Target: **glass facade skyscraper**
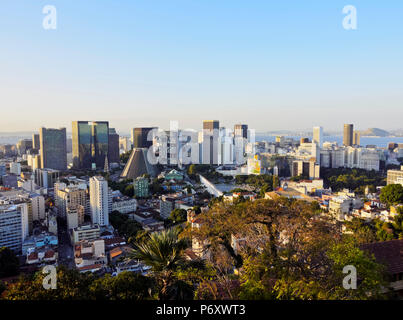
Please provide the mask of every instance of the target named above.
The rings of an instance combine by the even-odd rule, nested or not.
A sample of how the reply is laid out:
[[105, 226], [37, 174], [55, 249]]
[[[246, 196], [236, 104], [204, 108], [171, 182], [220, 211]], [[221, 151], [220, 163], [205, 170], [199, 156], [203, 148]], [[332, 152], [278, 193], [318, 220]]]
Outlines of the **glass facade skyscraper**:
[[67, 161], [66, 138], [66, 128], [54, 129], [40, 128], [39, 141], [40, 139], [40, 148], [41, 168], [53, 169], [58, 170], [67, 170]]
[[105, 160], [108, 155], [109, 139], [109, 123], [105, 121], [89, 122], [91, 121], [74, 121], [72, 124], [72, 138], [73, 166], [77, 169], [81, 169], [104, 168]]

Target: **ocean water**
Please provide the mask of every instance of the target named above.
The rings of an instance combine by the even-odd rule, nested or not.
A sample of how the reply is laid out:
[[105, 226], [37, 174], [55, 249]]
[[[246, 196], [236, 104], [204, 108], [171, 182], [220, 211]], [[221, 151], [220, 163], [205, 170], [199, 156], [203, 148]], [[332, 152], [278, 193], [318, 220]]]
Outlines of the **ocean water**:
[[[368, 137], [362, 136], [360, 140], [360, 144], [364, 147], [368, 145], [376, 145], [377, 147], [386, 148], [388, 144], [392, 142], [397, 143], [403, 143], [403, 137]], [[324, 136], [323, 139], [324, 142], [336, 142], [341, 146], [343, 141], [343, 136]], [[274, 142], [276, 136], [272, 135], [256, 135], [256, 141], [263, 141]], [[285, 136], [285, 138], [292, 138], [299, 141], [302, 136]], [[307, 137], [311, 140], [313, 137]]]

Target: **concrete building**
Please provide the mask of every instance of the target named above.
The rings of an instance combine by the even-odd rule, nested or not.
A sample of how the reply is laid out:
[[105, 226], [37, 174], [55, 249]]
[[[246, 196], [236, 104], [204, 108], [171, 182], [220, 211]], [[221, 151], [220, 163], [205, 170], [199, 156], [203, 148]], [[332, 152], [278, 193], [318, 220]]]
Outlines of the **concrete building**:
[[14, 174], [18, 176], [21, 174], [21, 164], [18, 162], [11, 162], [10, 164], [10, 168], [9, 170], [11, 174]]
[[32, 150], [33, 145], [33, 141], [30, 139], [22, 139], [17, 142], [16, 147], [19, 155], [21, 155], [25, 154], [30, 150]]
[[99, 225], [85, 225], [72, 229], [72, 242], [75, 243], [86, 240], [88, 241], [92, 241], [100, 238], [101, 230]]
[[119, 145], [120, 153], [125, 153], [131, 150], [131, 142], [129, 138], [127, 137], [119, 137]]
[[54, 190], [55, 204], [58, 210], [58, 214], [62, 217], [66, 217], [66, 211], [68, 206], [73, 205], [80, 205], [87, 209], [86, 212], [88, 212], [89, 206], [89, 202], [87, 190], [87, 184], [71, 184], [67, 185], [59, 182], [54, 184]]
[[[231, 131], [224, 128], [219, 128], [219, 136], [218, 155], [219, 159], [218, 160], [220, 165], [229, 165], [234, 163], [234, 157], [237, 152], [239, 153], [238, 156], [243, 156], [246, 143], [246, 139], [242, 137], [244, 143], [242, 145], [238, 145], [237, 151], [235, 151], [234, 146], [234, 139]], [[243, 134], [243, 131], [240, 132]]]
[[84, 221], [85, 208], [81, 205], [70, 205], [66, 207], [67, 224], [67, 228], [68, 230], [76, 228], [82, 225], [83, 225]]
[[148, 178], [143, 177], [139, 177], [134, 180], [134, 195], [137, 197], [148, 197], [149, 195], [149, 183]]
[[320, 148], [322, 148], [323, 142], [323, 127], [319, 126], [320, 127], [314, 127], [313, 130], [313, 137], [312, 142], [316, 143], [319, 147]]
[[22, 250], [22, 244], [25, 239], [24, 238], [23, 231], [27, 222], [27, 217], [24, 216], [21, 208], [15, 205], [0, 205], [0, 247], [7, 247], [17, 253], [20, 253]]
[[202, 154], [203, 164], [207, 164], [216, 165], [218, 164], [218, 150], [219, 128], [219, 120], [203, 120], [203, 135], [202, 150]]
[[36, 184], [41, 187], [49, 189], [53, 189], [54, 185], [57, 181], [59, 179], [60, 171], [52, 169], [36, 169], [35, 171], [34, 169], [35, 175], [35, 184]]
[[403, 187], [403, 167], [402, 165], [400, 170], [388, 170], [387, 173], [387, 185], [394, 184], [401, 184]]
[[90, 179], [89, 189], [90, 197], [90, 202], [91, 220], [93, 224], [97, 224], [101, 226], [109, 225], [109, 214], [111, 210], [112, 204], [112, 200], [111, 193], [108, 187], [108, 182], [104, 177], [100, 176], [95, 176]]
[[137, 207], [137, 201], [138, 200], [127, 197], [123, 198], [121, 198], [115, 199], [112, 203], [112, 211], [117, 211], [123, 214], [126, 214], [131, 213], [136, 211]]
[[168, 219], [171, 213], [176, 207], [175, 205], [176, 199], [168, 196], [162, 196], [160, 200], [160, 214], [161, 218], [166, 219]]

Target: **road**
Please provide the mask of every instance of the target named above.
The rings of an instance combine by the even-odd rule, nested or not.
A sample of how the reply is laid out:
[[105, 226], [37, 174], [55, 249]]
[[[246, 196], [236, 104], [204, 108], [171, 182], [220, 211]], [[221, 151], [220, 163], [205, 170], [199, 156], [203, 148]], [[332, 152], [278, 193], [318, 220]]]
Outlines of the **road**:
[[74, 258], [74, 254], [72, 245], [71, 245], [69, 236], [67, 232], [65, 223], [58, 219], [58, 242], [59, 240], [58, 249], [58, 255], [59, 265], [63, 265], [68, 267], [69, 268], [75, 268]]

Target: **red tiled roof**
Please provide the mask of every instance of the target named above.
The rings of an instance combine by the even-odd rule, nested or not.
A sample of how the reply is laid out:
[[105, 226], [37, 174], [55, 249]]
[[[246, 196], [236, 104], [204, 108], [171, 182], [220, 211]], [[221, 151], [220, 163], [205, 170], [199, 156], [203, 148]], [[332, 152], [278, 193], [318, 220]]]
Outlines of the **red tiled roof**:
[[55, 253], [53, 250], [48, 250], [45, 254], [44, 258], [50, 258], [54, 257]]
[[38, 253], [36, 252], [32, 252], [30, 255], [29, 253], [28, 260], [34, 260], [38, 259]]
[[96, 269], [100, 269], [104, 266], [97, 264], [92, 264], [94, 265], [90, 265], [77, 268], [81, 271], [88, 270]]
[[126, 243], [126, 242], [123, 238], [119, 237], [116, 237], [111, 239], [107, 239], [103, 240], [105, 241], [105, 246], [115, 245], [118, 244], [122, 243]]
[[387, 270], [391, 275], [396, 274], [403, 273], [403, 239], [395, 240], [380, 242], [365, 244], [361, 246], [362, 249], [369, 252], [373, 254], [378, 262], [387, 265]]

